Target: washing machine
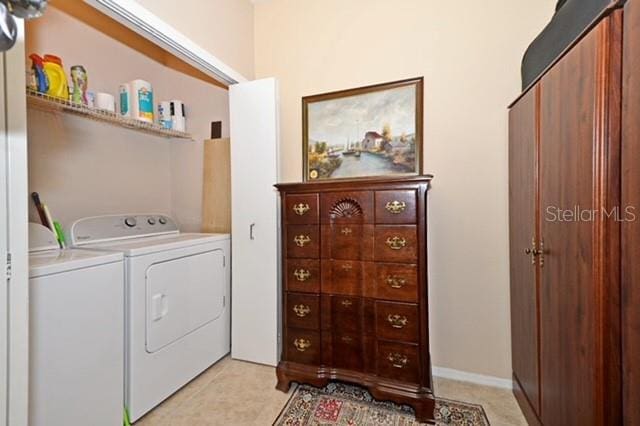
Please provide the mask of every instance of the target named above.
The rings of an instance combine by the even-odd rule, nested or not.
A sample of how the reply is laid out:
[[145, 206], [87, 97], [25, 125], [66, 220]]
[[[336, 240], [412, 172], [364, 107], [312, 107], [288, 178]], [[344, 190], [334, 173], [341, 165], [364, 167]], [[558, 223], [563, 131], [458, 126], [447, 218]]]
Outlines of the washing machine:
[[140, 215], [114, 215], [85, 218], [75, 222], [70, 229], [71, 242], [77, 248], [123, 253], [125, 266], [125, 334], [125, 400], [131, 421], [135, 421], [217, 361], [230, 352], [230, 236], [226, 234], [181, 233], [173, 220], [166, 215], [144, 214]]
[[29, 402], [29, 424], [33, 426], [61, 426], [87, 424], [103, 426], [113, 426], [122, 424], [124, 400], [124, 270], [122, 254], [69, 249], [61, 250], [54, 234], [42, 225], [31, 223], [29, 227], [30, 347]]

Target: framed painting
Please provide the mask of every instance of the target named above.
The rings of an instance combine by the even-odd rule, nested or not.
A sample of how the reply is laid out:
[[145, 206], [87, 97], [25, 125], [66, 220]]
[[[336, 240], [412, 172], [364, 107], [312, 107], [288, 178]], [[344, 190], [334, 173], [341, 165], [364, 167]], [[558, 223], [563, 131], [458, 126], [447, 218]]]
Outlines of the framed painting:
[[303, 171], [304, 181], [312, 181], [334, 179], [362, 179], [376, 177], [407, 175], [418, 175], [422, 173], [423, 117], [423, 77], [305, 97], [302, 99], [303, 113]]

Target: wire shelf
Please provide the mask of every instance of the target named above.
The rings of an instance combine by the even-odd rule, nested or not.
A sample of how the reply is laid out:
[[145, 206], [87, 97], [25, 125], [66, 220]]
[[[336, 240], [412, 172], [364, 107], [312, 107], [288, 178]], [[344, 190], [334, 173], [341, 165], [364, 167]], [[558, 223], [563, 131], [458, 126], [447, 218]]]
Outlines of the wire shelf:
[[90, 119], [107, 123], [116, 126], [130, 129], [167, 138], [171, 138], [184, 139], [193, 141], [194, 139], [192, 135], [188, 133], [165, 128], [159, 125], [121, 116], [113, 112], [96, 108], [93, 108], [64, 99], [55, 97], [35, 91], [31, 89], [27, 89], [27, 98], [29, 106], [41, 110], [51, 112], [62, 112], [69, 113]]

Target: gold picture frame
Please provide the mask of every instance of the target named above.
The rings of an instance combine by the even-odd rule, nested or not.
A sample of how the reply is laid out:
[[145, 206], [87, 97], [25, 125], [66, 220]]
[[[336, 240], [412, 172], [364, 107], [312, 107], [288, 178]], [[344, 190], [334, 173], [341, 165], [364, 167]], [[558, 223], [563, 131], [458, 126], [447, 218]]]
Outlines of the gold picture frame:
[[423, 156], [423, 77], [409, 79], [310, 96], [302, 97], [303, 121], [303, 181], [371, 178], [422, 175]]

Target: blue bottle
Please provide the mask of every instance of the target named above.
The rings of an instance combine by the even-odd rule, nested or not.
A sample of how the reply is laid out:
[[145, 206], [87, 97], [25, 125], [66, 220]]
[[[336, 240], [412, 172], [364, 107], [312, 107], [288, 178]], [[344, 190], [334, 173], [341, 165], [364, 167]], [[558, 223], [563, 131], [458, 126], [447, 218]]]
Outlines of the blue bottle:
[[47, 76], [44, 70], [43, 58], [38, 55], [34, 53], [29, 56], [32, 61], [32, 67], [35, 77], [37, 87], [37, 91], [41, 93], [47, 93], [49, 86], [49, 81]]

